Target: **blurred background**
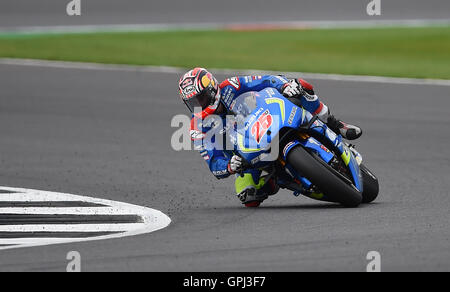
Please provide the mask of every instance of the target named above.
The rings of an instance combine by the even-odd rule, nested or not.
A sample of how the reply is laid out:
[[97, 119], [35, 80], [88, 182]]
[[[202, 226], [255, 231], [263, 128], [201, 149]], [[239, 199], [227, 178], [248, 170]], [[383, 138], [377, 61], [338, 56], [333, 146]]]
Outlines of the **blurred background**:
[[[80, 0], [81, 16], [68, 16], [66, 9], [71, 0], [7, 0], [0, 3], [0, 57], [120, 64], [166, 66], [186, 68], [199, 66], [218, 69], [251, 69], [290, 72], [299, 72], [443, 79], [450, 79], [450, 2], [445, 0], [349, 0], [337, 1], [315, 0], [285, 0], [273, 2], [250, 0], [209, 1], [205, 0], [186, 1], [180, 0], [156, 1]], [[368, 9], [371, 3], [377, 4], [375, 16]]]
[[370, 0], [283, 0], [277, 1], [247, 0], [230, 0], [226, 1], [204, 0], [196, 0], [190, 1], [178, 0], [82, 0], [82, 17], [67, 17], [66, 12], [66, 6], [71, 0], [1, 0], [0, 5], [0, 27], [32, 26], [75, 25], [102, 24], [137, 24], [160, 23], [193, 23], [216, 22], [224, 23], [239, 22], [296, 21], [388, 20], [421, 19], [448, 19], [450, 15], [450, 1], [444, 0], [382, 0], [382, 15], [374, 17], [367, 16], [366, 8]]

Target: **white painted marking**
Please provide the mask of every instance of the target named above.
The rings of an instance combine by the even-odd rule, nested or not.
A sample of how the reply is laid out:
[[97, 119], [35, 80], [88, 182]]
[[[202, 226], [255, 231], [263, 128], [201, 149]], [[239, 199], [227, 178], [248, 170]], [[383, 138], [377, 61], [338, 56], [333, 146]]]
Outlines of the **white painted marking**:
[[[68, 194], [18, 188], [0, 187], [1, 191], [12, 191], [15, 193], [7, 194], [0, 194], [0, 202], [29, 202], [44, 201], [48, 202], [57, 201], [66, 201], [70, 202], [77, 201], [104, 205], [106, 207], [86, 207], [56, 208], [46, 207], [38, 208], [34, 207], [28, 208], [0, 208], [0, 214], [21, 214], [28, 215], [32, 214], [67, 215], [132, 215], [140, 217], [140, 222], [127, 224], [121, 223], [99, 224], [15, 224], [12, 222], [8, 225], [0, 225], [0, 232], [53, 232], [56, 234], [51, 238], [0, 238], [0, 245], [4, 245], [13, 244], [13, 246], [0, 247], [0, 250], [16, 248], [68, 243], [111, 239], [150, 233], [167, 227], [171, 222], [170, 218], [161, 212], [157, 210], [121, 202]], [[79, 233], [94, 232], [122, 232], [117, 234], [85, 238], [58, 238], [58, 232], [75, 232]]]
[[[342, 81], [353, 82], [379, 83], [388, 84], [415, 85], [450, 86], [450, 80], [436, 79], [395, 78], [391, 77], [350, 75], [328, 74], [317, 73], [295, 72], [270, 71], [247, 69], [243, 70], [237, 69], [220, 69], [210, 68], [211, 71], [217, 74], [232, 75], [265, 75], [269, 74], [274, 75], [300, 76], [306, 79]], [[185, 73], [187, 69], [185, 68], [162, 66], [136, 66], [126, 65], [104, 64], [76, 62], [54, 61], [41, 60], [19, 59], [0, 58], [0, 65], [28, 66], [35, 67], [88, 70], [115, 71], [134, 72], [175, 74], [179, 75]]]
[[[49, 214], [58, 215], [65, 214], [88, 215], [118, 215], [116, 214], [125, 215], [135, 215], [136, 213], [135, 209], [130, 209], [111, 207], [71, 207], [67, 208], [59, 207], [9, 207], [5, 208], [0, 208], [0, 214], [37, 214], [44, 215]], [[0, 203], [2, 200], [0, 196]]]
[[103, 232], [101, 231], [110, 232], [124, 232], [130, 229], [140, 229], [146, 226], [144, 223], [135, 223], [131, 224], [77, 224], [55, 225], [8, 225], [0, 226], [0, 232]]
[[105, 64], [91, 63], [79, 62], [57, 61], [38, 60], [26, 59], [18, 59], [0, 58], [0, 65], [13, 65], [20, 66], [41, 67], [67, 69], [92, 70], [99, 71], [97, 70], [106, 71], [118, 71], [133, 72], [156, 73], [180, 74], [186, 70], [183, 68], [164, 66], [137, 66], [127, 65]]
[[[0, 201], [13, 201], [11, 202], [20, 201], [34, 202], [47, 201], [56, 201], [60, 200], [72, 202], [73, 201], [78, 201], [77, 199], [70, 196], [66, 196], [63, 194], [52, 193], [46, 192], [31, 192], [29, 193], [15, 193], [9, 194], [11, 193], [4, 194], [0, 193]], [[30, 195], [35, 195], [33, 196]]]

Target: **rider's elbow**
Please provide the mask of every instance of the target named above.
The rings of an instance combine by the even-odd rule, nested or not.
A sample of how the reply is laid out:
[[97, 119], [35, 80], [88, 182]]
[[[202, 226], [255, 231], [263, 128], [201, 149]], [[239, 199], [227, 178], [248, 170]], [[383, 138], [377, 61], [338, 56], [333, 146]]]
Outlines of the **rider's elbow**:
[[230, 173], [226, 170], [221, 170], [219, 171], [212, 171], [212, 173], [216, 178], [220, 180], [220, 179], [224, 179], [229, 177], [230, 175]]

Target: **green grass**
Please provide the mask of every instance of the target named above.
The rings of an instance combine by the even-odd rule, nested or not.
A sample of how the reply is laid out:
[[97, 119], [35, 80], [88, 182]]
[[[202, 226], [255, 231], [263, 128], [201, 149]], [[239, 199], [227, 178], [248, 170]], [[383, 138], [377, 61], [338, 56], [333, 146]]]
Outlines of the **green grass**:
[[199, 66], [213, 68], [252, 69], [362, 75], [372, 75], [401, 77], [450, 79], [450, 27], [424, 28], [342, 29], [320, 30], [246, 31], [198, 31], [107, 33], [53, 35], [0, 35], [0, 57], [76, 61], [104, 63], [143, 65], [162, 65], [184, 67]]

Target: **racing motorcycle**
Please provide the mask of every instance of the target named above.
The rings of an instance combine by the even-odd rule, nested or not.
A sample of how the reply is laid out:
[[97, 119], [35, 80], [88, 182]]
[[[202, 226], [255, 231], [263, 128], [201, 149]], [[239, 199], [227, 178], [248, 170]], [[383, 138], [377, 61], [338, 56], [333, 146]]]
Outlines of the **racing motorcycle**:
[[377, 177], [362, 163], [362, 156], [353, 146], [344, 141], [342, 136], [334, 132], [316, 116], [314, 116], [300, 106], [297, 99], [287, 99], [272, 87], [259, 92], [250, 92], [237, 97], [230, 108], [236, 120], [234, 133], [228, 136], [235, 146], [235, 152], [243, 158], [245, 169], [261, 169], [266, 180], [274, 178], [281, 188], [293, 191], [296, 196], [303, 195], [316, 200], [338, 203], [346, 207], [356, 207], [363, 203], [370, 203], [377, 198], [379, 191], [379, 185]]

